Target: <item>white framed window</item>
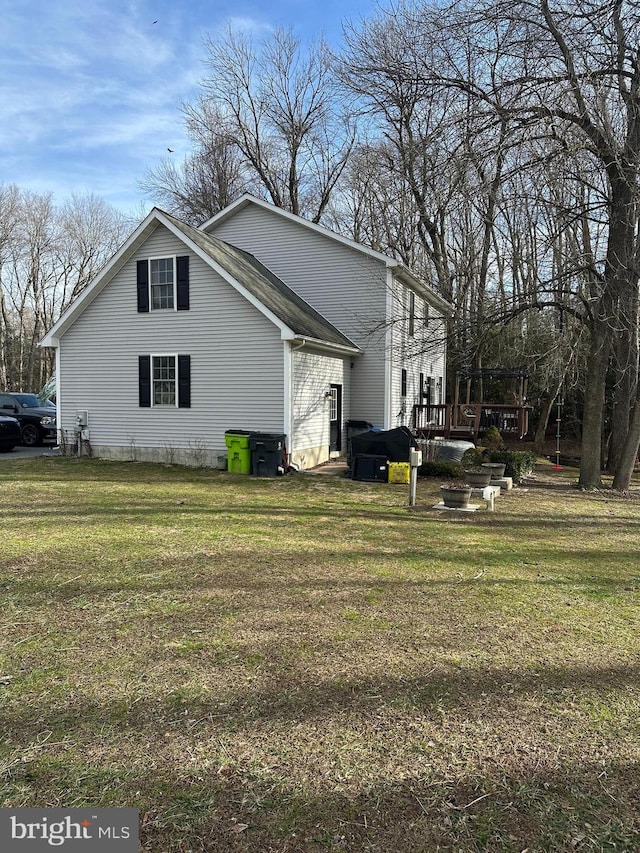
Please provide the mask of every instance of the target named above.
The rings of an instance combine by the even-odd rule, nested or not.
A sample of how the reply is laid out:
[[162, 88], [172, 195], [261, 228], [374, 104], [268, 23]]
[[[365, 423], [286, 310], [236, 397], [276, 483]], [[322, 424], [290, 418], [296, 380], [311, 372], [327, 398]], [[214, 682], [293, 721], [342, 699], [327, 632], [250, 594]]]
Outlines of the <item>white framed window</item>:
[[177, 406], [177, 355], [151, 355], [151, 403], [152, 407], [161, 406]]
[[149, 303], [151, 310], [173, 310], [176, 303], [176, 284], [175, 257], [149, 258]]
[[329, 416], [331, 421], [336, 421], [338, 418], [338, 391], [336, 387], [332, 387], [330, 390], [330, 414]]

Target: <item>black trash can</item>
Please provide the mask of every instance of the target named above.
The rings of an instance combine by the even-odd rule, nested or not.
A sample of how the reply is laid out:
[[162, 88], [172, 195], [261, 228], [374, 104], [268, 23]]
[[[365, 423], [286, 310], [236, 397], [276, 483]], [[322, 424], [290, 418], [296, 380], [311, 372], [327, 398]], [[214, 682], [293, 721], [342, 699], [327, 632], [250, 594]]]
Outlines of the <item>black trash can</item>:
[[249, 437], [249, 443], [251, 454], [253, 476], [262, 477], [275, 477], [285, 474], [287, 469], [286, 435], [273, 433], [251, 433]]
[[355, 436], [368, 431], [373, 427], [373, 424], [365, 420], [347, 420], [345, 426], [346, 426], [347, 444], [347, 463], [351, 464], [351, 439]]

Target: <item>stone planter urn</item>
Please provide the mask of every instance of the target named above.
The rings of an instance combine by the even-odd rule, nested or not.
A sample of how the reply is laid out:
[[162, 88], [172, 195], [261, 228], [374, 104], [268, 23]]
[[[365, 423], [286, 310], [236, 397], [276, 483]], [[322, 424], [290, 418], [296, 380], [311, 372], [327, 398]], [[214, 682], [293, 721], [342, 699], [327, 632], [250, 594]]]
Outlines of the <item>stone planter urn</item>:
[[481, 468], [468, 469], [465, 473], [466, 482], [473, 488], [484, 488], [489, 485], [492, 475], [492, 471], [483, 467]]
[[482, 468], [490, 471], [491, 476], [491, 480], [498, 480], [504, 477], [506, 465], [505, 463], [493, 463], [482, 463]]
[[471, 486], [467, 484], [442, 484], [440, 487], [442, 501], [447, 508], [455, 508], [462, 509], [468, 506], [471, 495]]

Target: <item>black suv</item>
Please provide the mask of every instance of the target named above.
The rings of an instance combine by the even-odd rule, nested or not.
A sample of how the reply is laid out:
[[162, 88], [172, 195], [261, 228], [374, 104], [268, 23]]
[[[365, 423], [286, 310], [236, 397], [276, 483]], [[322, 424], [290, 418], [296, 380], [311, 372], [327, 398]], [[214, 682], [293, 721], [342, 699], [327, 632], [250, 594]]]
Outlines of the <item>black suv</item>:
[[0, 414], [0, 453], [9, 452], [21, 441], [21, 433], [18, 421], [14, 418]]
[[6, 415], [16, 418], [20, 424], [22, 443], [27, 446], [33, 446], [41, 444], [47, 441], [57, 442], [56, 409], [49, 401], [42, 402], [36, 394], [28, 393], [0, 392], [0, 414]]

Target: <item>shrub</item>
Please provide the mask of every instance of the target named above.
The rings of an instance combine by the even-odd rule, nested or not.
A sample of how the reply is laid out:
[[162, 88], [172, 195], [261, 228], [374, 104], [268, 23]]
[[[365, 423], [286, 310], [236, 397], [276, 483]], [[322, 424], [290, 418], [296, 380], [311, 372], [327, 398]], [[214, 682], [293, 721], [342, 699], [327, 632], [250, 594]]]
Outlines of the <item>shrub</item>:
[[473, 468], [479, 468], [484, 461], [486, 461], [484, 451], [477, 448], [468, 448], [463, 455], [461, 461], [462, 467], [466, 470]]
[[424, 461], [419, 470], [420, 476], [429, 477], [437, 477], [451, 479], [462, 479], [464, 474], [462, 466], [460, 463], [449, 461], [441, 461], [430, 460]]
[[487, 450], [489, 452], [495, 452], [505, 450], [506, 445], [499, 430], [495, 426], [491, 426], [486, 431], [482, 440], [483, 445]]
[[504, 462], [506, 466], [505, 469], [505, 477], [511, 477], [516, 483], [520, 483], [532, 470], [536, 460], [536, 454], [531, 451], [511, 451], [503, 450], [501, 451], [494, 451], [488, 454], [488, 461], [493, 462]]

